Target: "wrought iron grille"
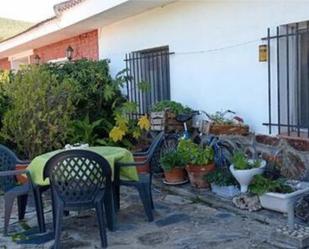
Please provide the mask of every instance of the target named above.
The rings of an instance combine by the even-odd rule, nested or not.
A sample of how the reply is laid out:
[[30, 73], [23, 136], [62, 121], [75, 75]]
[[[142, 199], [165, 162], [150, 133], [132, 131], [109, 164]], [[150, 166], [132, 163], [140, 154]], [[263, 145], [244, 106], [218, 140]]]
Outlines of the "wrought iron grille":
[[268, 47], [268, 111], [269, 115], [268, 122], [263, 124], [269, 126], [269, 133], [273, 133], [275, 129], [278, 134], [302, 137], [304, 136], [309, 137], [309, 22], [298, 23], [279, 26], [274, 30], [268, 29], [267, 36], [263, 40], [267, 41]]
[[138, 111], [137, 115], [142, 115], [150, 111], [151, 107], [156, 103], [162, 100], [170, 100], [170, 71], [169, 58], [171, 54], [168, 47], [160, 47], [157, 48], [138, 51], [126, 54], [125, 60], [128, 74], [127, 81], [127, 95], [129, 100], [138, 103]]

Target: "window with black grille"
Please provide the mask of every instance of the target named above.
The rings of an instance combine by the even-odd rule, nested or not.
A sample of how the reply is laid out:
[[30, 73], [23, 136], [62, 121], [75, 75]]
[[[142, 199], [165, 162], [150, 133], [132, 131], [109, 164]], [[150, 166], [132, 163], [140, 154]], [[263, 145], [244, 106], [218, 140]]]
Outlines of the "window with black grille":
[[268, 36], [262, 39], [268, 42], [268, 71], [269, 121], [263, 124], [269, 126], [269, 132], [272, 133], [275, 131], [280, 134], [302, 137], [304, 136], [309, 137], [309, 22], [302, 22], [279, 26], [275, 30], [268, 29]]
[[127, 93], [129, 100], [138, 103], [138, 114], [144, 114], [150, 111], [151, 107], [156, 103], [162, 100], [170, 100], [170, 67], [169, 62], [171, 53], [169, 51], [169, 46], [161, 47], [138, 51], [127, 54], [125, 60], [128, 72], [127, 83]]

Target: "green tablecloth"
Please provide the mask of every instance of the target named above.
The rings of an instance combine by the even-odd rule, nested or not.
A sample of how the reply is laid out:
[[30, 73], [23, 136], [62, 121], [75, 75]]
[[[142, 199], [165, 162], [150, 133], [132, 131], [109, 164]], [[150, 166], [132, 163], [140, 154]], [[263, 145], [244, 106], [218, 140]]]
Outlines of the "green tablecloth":
[[[112, 169], [112, 172], [114, 172], [114, 168], [115, 162], [123, 162], [125, 163], [134, 161], [133, 156], [131, 152], [123, 148], [117, 147], [101, 146], [103, 147], [91, 147], [84, 149], [87, 150], [92, 151], [97, 153], [104, 157], [109, 163]], [[43, 171], [46, 164], [49, 159], [53, 156], [60, 152], [65, 150], [58, 150], [40, 155], [33, 159], [30, 164], [27, 168], [30, 172], [32, 181], [36, 184], [42, 186], [49, 185], [49, 181], [47, 178], [44, 182], [43, 177]], [[130, 167], [125, 167], [121, 168], [120, 175], [121, 179], [137, 181], [138, 179], [138, 174], [135, 166]]]

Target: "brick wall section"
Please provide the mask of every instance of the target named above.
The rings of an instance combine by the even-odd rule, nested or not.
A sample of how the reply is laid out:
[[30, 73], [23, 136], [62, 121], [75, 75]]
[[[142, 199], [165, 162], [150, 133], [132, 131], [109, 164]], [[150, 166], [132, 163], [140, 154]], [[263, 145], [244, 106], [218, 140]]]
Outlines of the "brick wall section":
[[9, 61], [8, 58], [2, 58], [4, 59], [0, 59], [0, 71], [1, 69], [4, 70], [9, 70], [11, 66]]
[[[40, 48], [34, 49], [34, 54], [38, 54], [41, 58], [40, 63], [48, 62], [50, 60], [66, 57], [66, 50], [69, 45], [74, 49], [73, 56], [73, 60], [84, 58], [96, 60], [98, 59], [98, 34], [97, 30], [92, 30], [94, 31], [87, 32], [71, 38], [54, 43], [48, 45]], [[32, 61], [33, 63], [33, 56]]]

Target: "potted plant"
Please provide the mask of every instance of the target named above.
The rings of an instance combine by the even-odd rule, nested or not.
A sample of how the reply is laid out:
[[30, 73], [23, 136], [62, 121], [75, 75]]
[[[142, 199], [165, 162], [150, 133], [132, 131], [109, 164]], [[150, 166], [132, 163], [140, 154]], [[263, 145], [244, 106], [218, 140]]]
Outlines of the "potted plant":
[[[235, 112], [228, 110], [224, 112], [217, 111], [215, 114], [209, 116], [209, 117], [211, 121], [209, 129], [210, 134], [221, 135], [223, 134], [228, 135], [248, 135], [249, 133], [249, 126], [244, 124], [244, 122], [242, 118], [237, 116], [235, 116]], [[230, 114], [229, 117], [227, 117], [227, 114]]]
[[258, 174], [262, 174], [264, 171], [266, 166], [266, 162], [265, 160], [257, 159], [249, 159], [245, 153], [241, 151], [236, 151], [233, 155], [231, 160], [232, 164], [230, 166], [230, 170], [232, 174], [236, 179], [240, 185], [241, 189], [242, 194], [243, 193], [247, 192], [248, 188], [248, 186], [250, 183], [253, 177]]
[[204, 175], [206, 175], [211, 172], [215, 171], [214, 158], [214, 153], [213, 149], [209, 146], [202, 147], [194, 143], [190, 140], [180, 140], [178, 147], [179, 152], [184, 156], [184, 159], [187, 163], [186, 170], [188, 174], [191, 185], [198, 188], [209, 188], [209, 183], [204, 179]]
[[228, 170], [229, 169], [223, 168], [218, 168], [213, 172], [209, 173], [209, 174], [204, 176], [204, 179], [210, 183], [211, 185], [211, 191], [220, 196], [226, 198], [231, 198], [239, 194], [240, 191], [239, 191], [236, 180]]
[[295, 202], [303, 195], [309, 191], [309, 185], [307, 182], [293, 181], [288, 181], [285, 179], [280, 178], [275, 180], [266, 177], [262, 175], [256, 175], [253, 179], [249, 187], [250, 192], [258, 195], [260, 200], [261, 206], [264, 208], [284, 213], [288, 213], [289, 208], [293, 207]]
[[177, 150], [173, 151], [168, 152], [161, 157], [160, 162], [161, 165], [164, 171], [165, 180], [164, 183], [169, 184], [175, 185], [180, 184], [187, 182], [187, 178], [185, 168], [184, 170], [185, 166], [186, 163], [181, 153]]

